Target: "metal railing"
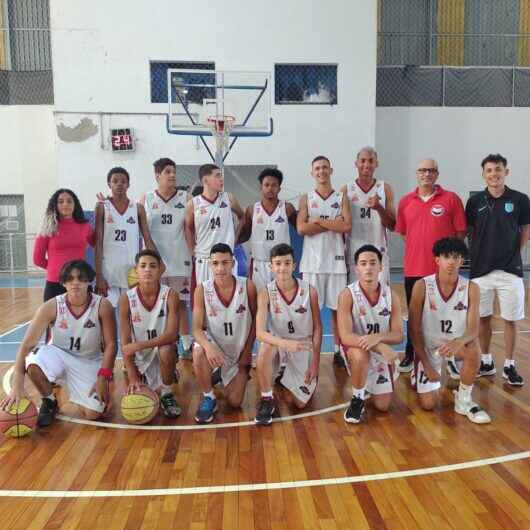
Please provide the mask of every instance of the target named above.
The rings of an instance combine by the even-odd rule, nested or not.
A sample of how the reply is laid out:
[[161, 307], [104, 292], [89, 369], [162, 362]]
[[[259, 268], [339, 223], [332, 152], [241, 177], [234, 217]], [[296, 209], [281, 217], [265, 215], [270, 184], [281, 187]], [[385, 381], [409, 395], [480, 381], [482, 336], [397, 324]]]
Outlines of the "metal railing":
[[18, 233], [4, 233], [0, 235], [0, 272], [7, 273], [34, 272], [43, 271], [33, 264], [33, 250], [36, 234]]

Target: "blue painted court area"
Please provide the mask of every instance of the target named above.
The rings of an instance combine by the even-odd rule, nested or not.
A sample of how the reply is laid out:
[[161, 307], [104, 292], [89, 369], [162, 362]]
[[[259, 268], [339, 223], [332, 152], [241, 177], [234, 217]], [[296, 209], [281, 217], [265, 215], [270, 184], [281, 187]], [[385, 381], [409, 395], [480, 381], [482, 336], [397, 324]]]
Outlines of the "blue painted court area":
[[44, 289], [45, 281], [45, 277], [22, 276], [0, 275], [0, 288], [39, 288]]

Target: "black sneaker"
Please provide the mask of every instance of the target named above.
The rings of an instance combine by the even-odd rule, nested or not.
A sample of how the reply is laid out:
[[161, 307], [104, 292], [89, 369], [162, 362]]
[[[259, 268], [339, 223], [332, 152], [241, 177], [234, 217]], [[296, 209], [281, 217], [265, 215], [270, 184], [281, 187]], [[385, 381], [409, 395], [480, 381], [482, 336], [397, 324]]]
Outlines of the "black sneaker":
[[346, 365], [345, 361], [343, 357], [339, 351], [334, 352], [333, 364], [335, 364], [338, 368], [342, 368], [345, 369]]
[[364, 400], [356, 397], [351, 399], [349, 407], [346, 410], [344, 414], [344, 420], [349, 423], [357, 424], [361, 421], [364, 414]]
[[221, 369], [222, 368], [218, 367], [212, 371], [211, 376], [211, 385], [214, 386], [218, 385], [218, 384], [222, 383]]
[[456, 362], [451, 359], [448, 359], [446, 366], [446, 368], [447, 372], [451, 379], [456, 380], [460, 380], [460, 374], [457, 364], [456, 366]]
[[278, 385], [282, 386], [281, 380], [285, 371], [285, 365], [281, 365], [277, 376], [275, 379], [275, 384]]
[[43, 398], [39, 411], [37, 421], [37, 425], [40, 427], [46, 427], [50, 425], [53, 421], [58, 411], [58, 403], [56, 399], [54, 400], [47, 398]]
[[482, 360], [477, 374], [477, 377], [488, 376], [496, 374], [496, 370], [494, 362], [493, 359], [491, 363], [486, 363]]
[[522, 386], [524, 382], [523, 378], [520, 376], [515, 367], [515, 365], [512, 365], [508, 367], [505, 366], [503, 370], [503, 378], [507, 379], [507, 383], [514, 386]]
[[272, 417], [276, 410], [274, 398], [261, 398], [261, 399], [258, 405], [257, 412], [254, 422], [259, 425], [268, 425], [272, 423]]
[[412, 353], [407, 352], [405, 356], [401, 362], [400, 362], [398, 367], [398, 371], [402, 373], [407, 373], [412, 371], [414, 358]]
[[179, 417], [182, 411], [180, 406], [177, 403], [173, 394], [169, 393], [161, 396], [160, 400], [163, 412], [166, 417], [173, 419]]

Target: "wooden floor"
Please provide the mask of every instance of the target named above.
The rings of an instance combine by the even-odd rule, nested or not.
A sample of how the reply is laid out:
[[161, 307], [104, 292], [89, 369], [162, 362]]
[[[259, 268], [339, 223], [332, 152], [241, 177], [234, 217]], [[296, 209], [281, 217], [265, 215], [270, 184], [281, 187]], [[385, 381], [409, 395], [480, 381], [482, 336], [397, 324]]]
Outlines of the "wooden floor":
[[[530, 452], [530, 333], [521, 335], [518, 352], [518, 365], [528, 384], [516, 390], [503, 384], [501, 375], [478, 380], [473, 396], [493, 416], [491, 425], [479, 426], [453, 413], [452, 382], [448, 382], [435, 413], [420, 411], [407, 374], [398, 381], [395, 401], [389, 414], [376, 413], [369, 404], [367, 422], [356, 426], [343, 422], [343, 409], [317, 412], [348, 401], [351, 387], [344, 372], [333, 367], [331, 355], [323, 356], [318, 392], [307, 410], [317, 414], [297, 419], [286, 418], [297, 413], [285, 403], [279, 390], [281, 420], [266, 428], [244, 425], [205, 429], [196, 428], [192, 418], [200, 398], [189, 361], [180, 361], [181, 381], [175, 393], [185, 412], [175, 423], [159, 418], [153, 425], [176, 427], [169, 430], [120, 429], [110, 423], [122, 424], [116, 404], [122, 387], [121, 373], [115, 385], [115, 406], [106, 426], [82, 424], [61, 420], [23, 440], [0, 440], [0, 529], [56, 528], [127, 529], [141, 528], [244, 529], [342, 529], [353, 528], [426, 529], [443, 528], [530, 529], [530, 458], [488, 463], [487, 459]], [[0, 333], [30, 318], [42, 295], [37, 289], [0, 289]], [[231, 410], [221, 398], [216, 424], [252, 420], [258, 393], [254, 373], [241, 411]], [[502, 366], [502, 334], [494, 335], [493, 352]], [[76, 414], [60, 393], [63, 415]], [[443, 467], [474, 462], [475, 467], [445, 471]], [[64, 498], [38, 497], [51, 490]], [[0, 380], [12, 366], [0, 365]], [[24, 491], [31, 497], [7, 497]], [[520, 327], [530, 331], [528, 317]], [[408, 470], [417, 470], [417, 476], [407, 476]], [[207, 487], [217, 487], [216, 493], [208, 493]], [[153, 489], [168, 490], [153, 496]], [[224, 493], [223, 486], [237, 486]]]

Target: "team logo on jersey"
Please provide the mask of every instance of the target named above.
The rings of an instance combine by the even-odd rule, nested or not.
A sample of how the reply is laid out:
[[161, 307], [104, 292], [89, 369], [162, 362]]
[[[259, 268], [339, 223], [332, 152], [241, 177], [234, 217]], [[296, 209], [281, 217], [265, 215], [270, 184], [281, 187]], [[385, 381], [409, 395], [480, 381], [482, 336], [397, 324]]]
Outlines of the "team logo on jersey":
[[218, 311], [217, 313], [216, 309], [212, 306], [211, 305], [208, 311], [208, 316], [211, 317], [216, 317], [218, 315]]
[[84, 325], [83, 328], [94, 328], [96, 326], [94, 322], [90, 319], [87, 319], [87, 320]]
[[280, 215], [275, 221], [277, 223], [283, 223], [285, 222], [284, 218]]
[[159, 314], [158, 313], [158, 318], [164, 317], [165, 315], [164, 308], [161, 308]]
[[200, 207], [199, 212], [200, 215], [205, 215], [207, 213], [207, 209], [204, 207]]
[[256, 220], [256, 223], [259, 224], [263, 224], [264, 222], [263, 218], [262, 216], [258, 216]]
[[275, 304], [274, 306], [274, 310], [273, 310], [275, 314], [281, 314], [282, 312], [282, 310], [279, 304]]
[[467, 308], [467, 306], [461, 301], [459, 301], [457, 305], [455, 305], [453, 309], [456, 310], [460, 311], [461, 310], [466, 310]]
[[384, 375], [380, 374], [376, 382], [376, 384], [383, 384], [388, 383], [388, 380]]
[[62, 329], [68, 329], [68, 323], [66, 319], [64, 319], [59, 322], [59, 328]]
[[107, 223], [114, 223], [113, 217], [109, 214], [107, 217], [106, 222]]
[[299, 390], [303, 392], [304, 394], [309, 395], [310, 395], [310, 391], [307, 387], [302, 385], [302, 386], [299, 387]]
[[137, 302], [135, 298], [131, 299], [130, 302], [131, 308], [136, 308], [137, 306]]
[[339, 209], [340, 207], [339, 203], [337, 202], [336, 202], [332, 204], [331, 205], [330, 207], [335, 209]]
[[236, 311], [236, 314], [240, 314], [246, 311], [246, 308], [244, 304], [241, 304]]
[[229, 206], [223, 201], [222, 201], [219, 206], [221, 208], [226, 208]]
[[159, 209], [158, 203], [154, 202], [156, 203], [153, 203], [152, 207], [153, 211], [155, 209]]
[[465, 290], [466, 289], [466, 285], [461, 285], [460, 287], [459, 285], [458, 292], [461, 292]]
[[378, 314], [379, 316], [383, 316], [385, 317], [390, 315], [391, 314], [389, 310], [385, 306]]
[[507, 214], [508, 213], [512, 213], [514, 210], [514, 204], [510, 202], [508, 202], [504, 204], [504, 208]]
[[312, 202], [310, 207], [312, 208], [316, 208], [314, 209], [318, 208], [318, 205], [316, 201], [315, 201], [313, 202]]
[[298, 307], [295, 311], [296, 313], [303, 314], [307, 312], [307, 309], [302, 306]]
[[353, 194], [351, 198], [351, 201], [354, 202], [358, 202], [359, 200], [359, 196], [357, 194]]
[[189, 288], [185, 287], [184, 288], [180, 290], [180, 293], [184, 295], [190, 294]]
[[341, 255], [336, 255], [335, 257], [335, 261], [343, 261], [345, 260], [345, 256]]
[[134, 313], [132, 316], [132, 322], [138, 323], [142, 321], [142, 319], [139, 313]]
[[367, 316], [366, 315], [367, 313], [364, 304], [363, 304], [359, 306], [359, 313], [361, 317]]
[[125, 221], [129, 224], [136, 224], [136, 220], [131, 216]]
[[445, 213], [445, 209], [443, 205], [437, 204], [436, 204], [432, 206], [431, 210], [431, 214], [436, 217], [440, 217], [441, 216]]
[[175, 204], [174, 207], [174, 208], [181, 209], [185, 208], [185, 205], [179, 202], [180, 203]]

